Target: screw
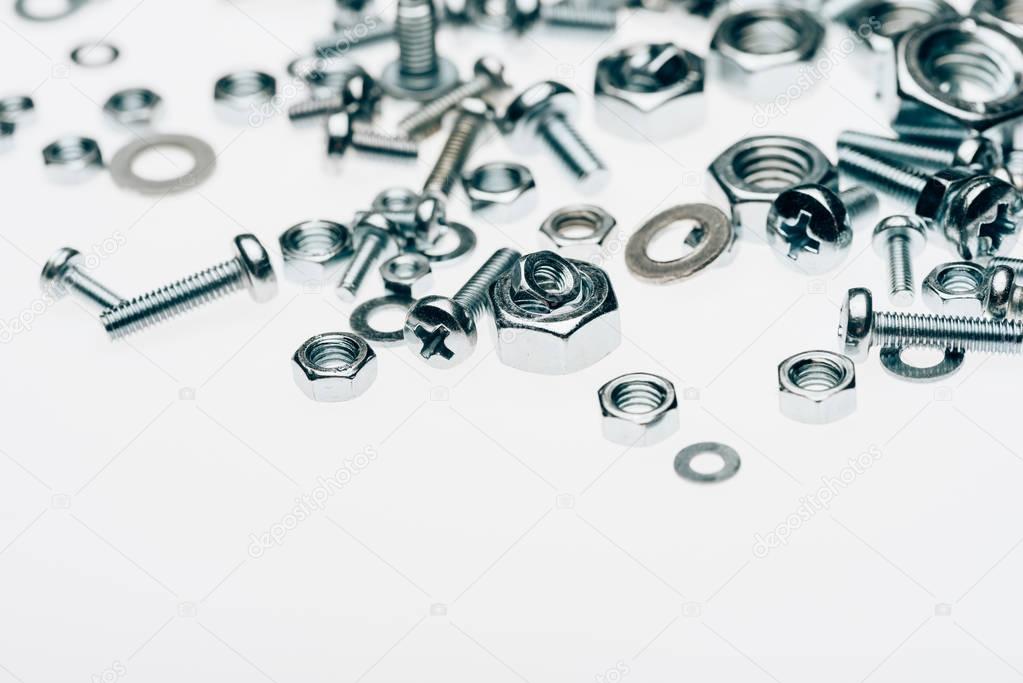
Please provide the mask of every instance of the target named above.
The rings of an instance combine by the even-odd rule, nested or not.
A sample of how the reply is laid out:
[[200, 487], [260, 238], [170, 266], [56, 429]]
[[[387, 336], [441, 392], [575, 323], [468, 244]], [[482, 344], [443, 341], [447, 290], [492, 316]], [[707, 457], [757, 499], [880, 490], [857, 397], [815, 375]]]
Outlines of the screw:
[[353, 73], [344, 77], [344, 82], [336, 92], [302, 101], [291, 106], [288, 111], [288, 117], [293, 122], [326, 116], [344, 111], [361, 118], [371, 118], [380, 100], [381, 92], [374, 79], [365, 73]]
[[229, 293], [245, 288], [256, 302], [267, 302], [277, 294], [277, 282], [269, 256], [264, 247], [254, 235], [244, 234], [234, 237], [233, 244], [237, 254], [234, 258], [161, 288], [112, 306], [100, 314], [100, 319], [112, 339], [124, 337], [214, 300]]
[[419, 148], [415, 141], [397, 137], [378, 131], [358, 120], [347, 112], [339, 112], [328, 117], [326, 121], [327, 143], [327, 155], [332, 156], [343, 156], [349, 146], [364, 151], [399, 157], [417, 157]]
[[366, 15], [356, 24], [342, 28], [338, 27], [337, 32], [329, 37], [314, 42], [314, 50], [318, 55], [328, 58], [344, 55], [350, 50], [358, 47], [394, 37], [397, 32], [396, 24], [382, 20], [378, 15]]
[[937, 170], [955, 166], [977, 166], [987, 171], [1001, 163], [1001, 151], [990, 139], [979, 136], [971, 136], [962, 138], [950, 144], [915, 142], [890, 138], [854, 131], [844, 131], [839, 135], [837, 143], [840, 149], [844, 147], [852, 148], [879, 158], [889, 158]]
[[409, 310], [404, 327], [404, 337], [407, 344], [427, 363], [436, 368], [448, 368], [460, 363], [474, 351], [477, 341], [477, 320], [490, 307], [488, 291], [491, 284], [515, 264], [521, 255], [513, 249], [503, 248], [497, 250], [469, 280], [450, 298], [439, 296], [428, 296], [421, 299]]
[[1012, 268], [1019, 274], [1023, 275], [1023, 259], [1017, 258], [996, 256], [988, 260], [988, 268], [991, 269], [1001, 266]]
[[446, 198], [455, 182], [459, 178], [476, 139], [486, 123], [493, 119], [493, 109], [483, 99], [470, 98], [461, 102], [459, 114], [449, 135], [423, 187], [422, 196], [427, 197], [432, 196]]
[[427, 101], [435, 99], [458, 85], [457, 71], [452, 63], [438, 56], [436, 49], [436, 36], [437, 22], [435, 10], [431, 0], [398, 0], [396, 28], [399, 48], [399, 58], [386, 68], [381, 79], [381, 85], [394, 98]]
[[398, 134], [408, 137], [427, 131], [433, 130], [438, 127], [444, 115], [464, 100], [482, 96], [492, 91], [509, 87], [504, 78], [504, 65], [493, 57], [481, 57], [475, 64], [473, 78], [442, 96], [424, 105], [403, 118], [397, 125]]
[[1023, 349], [1023, 321], [1001, 320], [952, 316], [878, 312], [873, 311], [871, 291], [865, 288], [850, 289], [842, 309], [838, 333], [846, 354], [856, 360], [865, 360], [872, 346], [901, 348], [915, 346], [935, 346], [954, 350], [993, 353], [1020, 353]]
[[508, 106], [504, 120], [509, 133], [524, 139], [537, 136], [554, 152], [579, 180], [586, 182], [587, 190], [594, 191], [600, 188], [606, 180], [606, 166], [567, 119], [577, 109], [577, 97], [569, 87], [554, 81], [543, 81], [526, 89]]
[[341, 276], [337, 288], [337, 294], [342, 300], [351, 301], [355, 299], [358, 291], [370, 270], [396, 245], [393, 235], [392, 223], [379, 213], [368, 213], [360, 219], [352, 231], [357, 244], [354, 253]]
[[60, 249], [47, 261], [42, 270], [40, 281], [43, 291], [61, 297], [68, 293], [72, 293], [104, 310], [118, 305], [123, 299], [91, 277], [83, 266], [83, 259], [80, 252], [72, 248], [66, 247]]
[[839, 169], [907, 203], [914, 204], [927, 183], [928, 175], [897, 162], [886, 160], [849, 147], [838, 147]]
[[970, 134], [966, 129], [956, 125], [929, 125], [916, 123], [902, 122], [896, 120], [891, 127], [900, 139], [911, 140], [941, 144], [957, 144]]
[[617, 13], [615, 8], [582, 5], [571, 2], [561, 2], [557, 4], [540, 3], [539, 18], [544, 23], [561, 27], [611, 31], [617, 28]]
[[884, 218], [875, 228], [872, 237], [872, 243], [877, 254], [886, 260], [889, 283], [889, 299], [893, 305], [903, 307], [911, 305], [914, 301], [915, 291], [912, 262], [912, 256], [922, 250], [927, 240], [927, 228], [923, 220], [915, 216], [897, 215]]

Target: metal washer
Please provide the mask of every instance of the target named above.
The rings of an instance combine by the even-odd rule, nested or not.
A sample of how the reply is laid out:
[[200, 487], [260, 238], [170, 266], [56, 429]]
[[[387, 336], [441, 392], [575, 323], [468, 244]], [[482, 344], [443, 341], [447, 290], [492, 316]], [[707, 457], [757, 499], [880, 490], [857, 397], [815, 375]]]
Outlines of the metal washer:
[[[213, 172], [216, 162], [216, 156], [212, 147], [196, 137], [178, 134], [163, 134], [137, 140], [118, 150], [109, 164], [109, 170], [114, 181], [119, 186], [146, 194], [161, 194], [182, 191], [198, 185], [207, 179]], [[193, 165], [191, 169], [178, 177], [160, 180], [148, 179], [138, 175], [132, 168], [139, 155], [151, 149], [161, 147], [174, 147], [185, 150], [193, 157]]]
[[[729, 446], [716, 442], [699, 442], [683, 448], [676, 456], [674, 462], [674, 468], [676, 473], [683, 478], [702, 483], [710, 483], [724, 481], [734, 476], [741, 466], [741, 460], [737, 452]], [[711, 473], [703, 473], [695, 471], [691, 466], [691, 461], [696, 457], [703, 454], [717, 454], [722, 460], [724, 465], [718, 470]]]
[[880, 359], [883, 367], [891, 375], [910, 382], [923, 383], [938, 381], [955, 374], [962, 367], [966, 354], [961, 350], [945, 349], [943, 359], [935, 364], [928, 367], [919, 367], [908, 364], [902, 358], [902, 348], [886, 347], [880, 350]]
[[[630, 238], [626, 247], [625, 259], [628, 268], [637, 278], [656, 283], [666, 283], [691, 277], [710, 265], [731, 246], [734, 235], [731, 222], [725, 214], [712, 205], [696, 203], [672, 207], [652, 217]], [[657, 235], [674, 224], [689, 221], [695, 222], [703, 229], [703, 236], [691, 253], [670, 261], [656, 261], [647, 254], [648, 247]]]
[[449, 231], [453, 234], [457, 241], [456, 245], [451, 249], [445, 252], [438, 252], [431, 249], [421, 250], [420, 253], [433, 263], [440, 263], [452, 261], [468, 254], [475, 248], [477, 239], [473, 230], [463, 224], [454, 222], [446, 222], [445, 227], [445, 232]]
[[384, 345], [399, 345], [404, 343], [404, 331], [403, 326], [395, 331], [383, 331], [372, 327], [368, 321], [377, 310], [385, 308], [402, 308], [407, 311], [415, 303], [415, 299], [400, 295], [389, 295], [368, 300], [356, 307], [351, 313], [349, 323], [354, 332], [366, 339]]

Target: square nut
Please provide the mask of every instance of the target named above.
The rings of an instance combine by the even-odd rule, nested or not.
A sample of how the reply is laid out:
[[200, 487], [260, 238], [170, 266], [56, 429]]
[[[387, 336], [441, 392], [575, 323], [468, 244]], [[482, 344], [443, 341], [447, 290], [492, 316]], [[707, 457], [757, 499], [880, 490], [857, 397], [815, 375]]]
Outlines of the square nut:
[[649, 373], [630, 373], [616, 378], [605, 384], [598, 393], [602, 416], [604, 437], [615, 443], [630, 446], [649, 446], [662, 441], [676, 432], [679, 426], [677, 396], [673, 384], [664, 378]]
[[830, 351], [807, 351], [788, 358], [779, 365], [779, 404], [781, 412], [787, 417], [796, 421], [809, 424], [825, 424], [841, 419], [853, 413], [857, 406], [855, 368], [853, 361], [847, 357]]

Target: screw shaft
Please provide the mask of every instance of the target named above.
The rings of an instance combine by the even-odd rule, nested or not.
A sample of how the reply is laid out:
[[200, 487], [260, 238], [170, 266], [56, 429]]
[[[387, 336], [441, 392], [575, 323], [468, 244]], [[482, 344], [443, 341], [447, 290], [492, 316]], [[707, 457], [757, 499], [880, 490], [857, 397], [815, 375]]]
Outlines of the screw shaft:
[[1023, 321], [999, 320], [963, 317], [897, 313], [891, 312], [875, 312], [873, 318], [871, 344], [883, 347], [935, 346], [957, 350], [1013, 354], [1023, 352]]
[[988, 263], [988, 267], [989, 271], [999, 266], [1003, 266], [1011, 268], [1015, 270], [1017, 274], [1023, 275], [1023, 259], [1008, 257], [992, 257]]
[[585, 6], [578, 6], [571, 2], [563, 2], [556, 4], [541, 3], [539, 14], [541, 21], [548, 24], [566, 27], [596, 30], [614, 30], [617, 26], [617, 11], [613, 8], [605, 8]]
[[844, 131], [839, 135], [837, 144], [841, 147], [849, 147], [878, 157], [894, 159], [921, 165], [936, 169], [942, 169], [954, 165], [957, 149], [946, 144], [940, 145], [934, 142], [926, 143], [889, 138], [856, 131]]
[[344, 99], [340, 93], [328, 96], [306, 100], [292, 105], [288, 111], [289, 120], [298, 121], [330, 115], [343, 111], [346, 107]]
[[873, 187], [907, 203], [915, 203], [927, 181], [927, 175], [897, 163], [877, 158], [864, 152], [847, 147], [838, 147], [839, 168], [852, 176]]
[[438, 57], [436, 49], [436, 16], [431, 0], [398, 0], [396, 30], [399, 48], [399, 60], [400, 70], [403, 75], [414, 77], [430, 76], [438, 71]]
[[347, 300], [353, 300], [366, 277], [374, 265], [382, 256], [387, 245], [387, 238], [376, 231], [367, 231], [360, 242], [340, 279], [338, 286], [338, 295]]
[[889, 293], [891, 301], [897, 305], [909, 305], [913, 302], [915, 295], [915, 289], [912, 265], [911, 246], [909, 241], [904, 235], [897, 235], [890, 238], [887, 243], [888, 251], [887, 266], [889, 278]]
[[494, 252], [488, 259], [464, 285], [452, 296], [452, 300], [464, 307], [470, 314], [474, 320], [490, 307], [488, 292], [490, 285], [517, 262], [521, 255], [518, 251], [507, 248], [501, 248]]
[[463, 100], [483, 95], [494, 88], [493, 80], [482, 76], [477, 76], [436, 99], [413, 111], [397, 123], [397, 132], [401, 135], [408, 137], [433, 129], [439, 124], [446, 113], [455, 107]]
[[422, 196], [438, 195], [447, 197], [452, 187], [459, 176], [472, 149], [474, 142], [488, 120], [485, 116], [472, 112], [464, 111], [459, 114], [440, 154], [424, 185]]
[[350, 143], [354, 148], [364, 151], [399, 157], [418, 157], [418, 145], [415, 141], [391, 135], [360, 125], [355, 125], [352, 130]]
[[595, 172], [606, 170], [606, 166], [567, 119], [559, 114], [552, 114], [539, 123], [537, 131], [556, 154], [573, 172], [579, 179], [584, 178]]
[[122, 298], [97, 281], [83, 269], [75, 265], [69, 265], [59, 281], [59, 286], [63, 289], [76, 295], [85, 300], [97, 305], [103, 310], [114, 307], [123, 302]]
[[856, 218], [867, 214], [875, 210], [878, 205], [878, 198], [875, 192], [868, 188], [863, 186], [853, 186], [839, 193], [847, 212], [851, 218]]
[[968, 133], [964, 128], [957, 126], [951, 126], [925, 125], [909, 123], [901, 123], [897, 121], [892, 124], [892, 130], [902, 139], [953, 145], [960, 142], [966, 138]]

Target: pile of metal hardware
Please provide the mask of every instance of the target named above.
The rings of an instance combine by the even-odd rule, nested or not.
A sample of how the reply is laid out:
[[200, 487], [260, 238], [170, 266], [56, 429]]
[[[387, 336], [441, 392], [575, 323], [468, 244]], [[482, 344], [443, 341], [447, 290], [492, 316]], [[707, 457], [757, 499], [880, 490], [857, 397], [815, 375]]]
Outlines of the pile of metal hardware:
[[[785, 266], [813, 276], [835, 270], [849, 254], [854, 230], [873, 228], [873, 244], [887, 273], [889, 304], [903, 309], [917, 302], [917, 256], [928, 238], [948, 244], [951, 259], [919, 279], [925, 312], [876, 311], [870, 290], [850, 289], [839, 322], [837, 351], [808, 350], [786, 358], [778, 367], [780, 411], [791, 419], [816, 425], [844, 418], [856, 409], [856, 366], [877, 345], [884, 368], [903, 381], [932, 381], [959, 370], [966, 354], [1023, 351], [1023, 260], [1009, 257], [1023, 212], [1023, 28], [1019, 2], [979, 0], [966, 17], [941, 0], [861, 0], [800, 7], [784, 4], [731, 10], [713, 3], [685, 3], [684, 10], [711, 17], [716, 26], [708, 48], [664, 42], [634, 45], [601, 55], [593, 88], [604, 127], [619, 135], [656, 139], [689, 134], [703, 122], [705, 79], [750, 98], [772, 98], [800, 79], [818, 58], [830, 30], [855, 38], [857, 57], [877, 83], [877, 96], [892, 116], [889, 136], [843, 131], [834, 158], [804, 139], [772, 133], [731, 141], [707, 169], [717, 203], [672, 206], [633, 231], [624, 252], [628, 271], [653, 285], [684, 281], [725, 262], [743, 235], [764, 239]], [[460, 184], [472, 209], [493, 222], [519, 219], [534, 210], [537, 190], [531, 170], [513, 159], [469, 167], [474, 149], [487, 127], [547, 148], [586, 193], [607, 184], [610, 174], [600, 155], [573, 125], [577, 94], [560, 82], [544, 80], [512, 90], [499, 60], [481, 56], [467, 80], [436, 50], [435, 33], [444, 22], [522, 33], [539, 24], [584, 30], [611, 31], [620, 8], [614, 1], [604, 4], [463, 0], [438, 8], [429, 0], [399, 0], [394, 20], [379, 16], [362, 0], [339, 0], [334, 32], [287, 69], [310, 93], [287, 113], [296, 125], [314, 121], [324, 129], [326, 155], [336, 157], [354, 151], [415, 157], [421, 140], [450, 126], [441, 151], [419, 189], [385, 188], [347, 223], [312, 219], [289, 228], [279, 237], [286, 278], [299, 282], [330, 279], [340, 299], [356, 302], [348, 332], [330, 332], [309, 338], [292, 356], [295, 381], [309, 399], [347, 401], [369, 391], [378, 370], [373, 345], [405, 345], [420, 362], [449, 369], [473, 354], [483, 324], [492, 330], [500, 362], [522, 371], [543, 374], [577, 373], [615, 351], [621, 340], [618, 300], [607, 272], [599, 266], [617, 229], [615, 219], [599, 205], [569, 205], [536, 222], [548, 249], [530, 254], [499, 248], [450, 297], [432, 293], [432, 267], [474, 254], [474, 230], [448, 216], [449, 200]], [[74, 292], [100, 309], [100, 322], [117, 339], [244, 287], [257, 302], [272, 299], [278, 286], [269, 254], [253, 235], [240, 235], [230, 260], [147, 294], [125, 300], [94, 280], [72, 248], [61, 249], [45, 266], [42, 285], [55, 293]], [[75, 178], [107, 168], [119, 186], [143, 192], [187, 191], [213, 172], [216, 159], [206, 142], [150, 130], [162, 100], [153, 90], [138, 88], [114, 93], [103, 107], [109, 116], [142, 132], [107, 164], [94, 139], [61, 138], [43, 150], [44, 164]], [[606, 439], [633, 447], [659, 443], [679, 429], [675, 388], [665, 378], [638, 371], [611, 380], [597, 391]], [[277, 96], [277, 79], [259, 70], [227, 74], [213, 85], [214, 101], [249, 121]], [[723, 444], [699, 443], [680, 452], [674, 469], [693, 481], [719, 481], [738, 471], [739, 456]], [[180, 177], [156, 182], [136, 175], [133, 162], [144, 150], [164, 146], [182, 148], [194, 157], [194, 167]], [[685, 255], [668, 261], [651, 258], [648, 247], [657, 236], [678, 223], [691, 224]], [[395, 39], [397, 58], [376, 76], [351, 60], [359, 45]], [[0, 135], [13, 136], [35, 108], [28, 96], [0, 99]], [[117, 47], [99, 44], [74, 49], [73, 62], [93, 68], [118, 59]], [[381, 103], [389, 99], [417, 103], [395, 126], [380, 122]], [[918, 346], [943, 350], [940, 363], [924, 368], [909, 364], [903, 353]], [[398, 329], [379, 329], [371, 323], [382, 309], [398, 309], [406, 318]], [[388, 295], [358, 302], [364, 282], [376, 273]], [[716, 453], [723, 466], [710, 475], [691, 466], [693, 457]], [[878, 217], [878, 192], [903, 205], [899, 213]], [[668, 3], [642, 2], [639, 11], [666, 11]]]

